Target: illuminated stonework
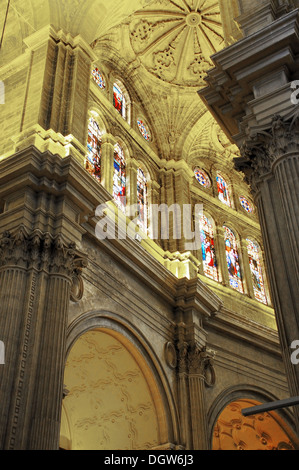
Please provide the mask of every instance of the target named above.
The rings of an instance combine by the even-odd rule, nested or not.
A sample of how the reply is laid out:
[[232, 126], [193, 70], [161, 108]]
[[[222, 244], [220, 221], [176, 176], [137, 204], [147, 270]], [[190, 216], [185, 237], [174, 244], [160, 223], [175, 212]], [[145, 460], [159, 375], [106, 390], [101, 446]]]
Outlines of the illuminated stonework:
[[210, 56], [224, 47], [224, 41], [219, 6], [214, 0], [177, 0], [177, 2], [170, 2], [166, 4], [159, 2], [154, 2], [149, 9], [134, 14], [130, 29], [131, 44], [136, 54], [148, 71], [164, 81], [185, 86], [204, 86], [204, 78], [206, 73], [212, 66]]

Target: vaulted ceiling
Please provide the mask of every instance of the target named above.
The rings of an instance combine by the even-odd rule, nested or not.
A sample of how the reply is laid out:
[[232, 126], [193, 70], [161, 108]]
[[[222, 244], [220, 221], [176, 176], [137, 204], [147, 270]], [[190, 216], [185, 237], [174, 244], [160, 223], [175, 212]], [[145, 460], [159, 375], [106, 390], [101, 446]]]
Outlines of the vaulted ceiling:
[[[237, 0], [150, 0], [11, 0], [0, 57], [0, 66], [11, 61], [26, 50], [24, 39], [48, 24], [68, 32], [74, 36], [81, 35], [86, 42], [92, 45], [100, 63], [111, 62], [119, 75], [131, 83], [132, 89], [136, 91], [136, 101], [142, 102], [150, 121], [155, 122], [157, 147], [163, 158], [181, 159], [192, 150], [198, 139], [207, 136], [206, 145], [209, 146], [209, 132], [202, 133], [203, 126], [209, 125], [210, 117], [197, 93], [198, 89], [205, 86], [204, 78], [207, 71], [213, 67], [211, 56], [237, 39], [240, 33], [231, 15], [237, 16]], [[0, 17], [4, 18], [8, 1], [2, 0], [0, 4]]]

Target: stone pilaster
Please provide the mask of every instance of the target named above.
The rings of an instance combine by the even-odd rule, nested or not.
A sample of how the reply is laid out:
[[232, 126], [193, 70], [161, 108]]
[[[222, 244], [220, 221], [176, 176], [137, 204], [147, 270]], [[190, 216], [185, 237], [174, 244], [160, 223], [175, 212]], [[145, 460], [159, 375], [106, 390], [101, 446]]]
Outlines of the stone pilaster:
[[209, 441], [207, 420], [206, 393], [206, 389], [207, 385], [212, 385], [208, 380], [207, 375], [209, 369], [211, 372], [211, 376], [215, 377], [215, 373], [213, 363], [214, 355], [212, 352], [208, 352], [206, 347], [201, 348], [194, 344], [190, 347], [188, 358], [188, 366], [189, 372], [188, 376], [191, 414], [191, 421], [193, 441], [193, 448], [197, 450], [209, 450]]
[[[128, 189], [127, 194], [127, 205], [130, 206], [136, 206], [137, 202], [137, 173], [139, 165], [137, 161], [133, 158], [129, 158], [126, 162], [127, 186]], [[128, 213], [127, 215], [130, 217], [135, 218], [137, 214], [133, 213], [132, 214]]]
[[226, 253], [224, 235], [224, 231], [223, 227], [216, 227], [215, 240], [215, 248], [217, 256], [218, 269], [219, 275], [221, 279], [223, 285], [228, 286], [230, 285], [229, 281], [228, 264], [227, 266]]
[[[181, 421], [183, 441], [187, 449], [200, 450], [209, 450], [209, 441], [207, 420], [206, 397], [206, 387], [214, 385], [215, 381], [215, 372], [213, 362], [214, 356], [214, 352], [208, 352], [206, 346], [201, 347], [198, 343], [182, 340], [183, 337], [182, 332], [185, 328], [183, 324], [178, 326], [180, 340], [177, 342], [178, 358], [178, 389], [179, 407], [181, 415]], [[190, 415], [185, 411], [190, 409]], [[208, 377], [213, 377], [211, 382]]]
[[102, 139], [102, 144], [101, 167], [101, 176], [102, 174], [101, 182], [107, 191], [112, 195], [113, 191], [114, 159], [114, 152], [115, 148], [116, 140], [111, 134], [105, 134]]
[[90, 81], [91, 65], [95, 57], [91, 48], [80, 35], [75, 37], [62, 31], [56, 31], [53, 26], [48, 25], [24, 39], [26, 47], [27, 71], [25, 78], [25, 94], [22, 89], [16, 92], [25, 97], [20, 105], [20, 124], [18, 129], [11, 137], [14, 143], [15, 152], [34, 146], [41, 151], [49, 150], [62, 156], [74, 155], [83, 166], [86, 152], [89, 85]]
[[249, 297], [253, 298], [254, 299], [255, 298], [252, 280], [252, 276], [249, 261], [248, 252], [248, 248], [246, 240], [241, 239], [241, 243], [242, 265], [244, 274], [243, 279], [243, 283], [245, 291]]
[[210, 293], [202, 282], [196, 279], [190, 281], [182, 280], [177, 291], [176, 328], [176, 341], [177, 361], [176, 365], [177, 375], [178, 404], [181, 426], [181, 444], [188, 450], [209, 450], [209, 439], [207, 422], [206, 389], [214, 385], [216, 377], [213, 360], [215, 353], [208, 350], [207, 344], [208, 340], [205, 325], [206, 320], [220, 310], [222, 303], [218, 297]]
[[[178, 252], [182, 253], [190, 250], [186, 248], [186, 244], [193, 242], [191, 231], [194, 231], [194, 227], [192, 227], [193, 214], [191, 204], [190, 184], [194, 175], [184, 162], [178, 162], [172, 161], [170, 162], [165, 162], [165, 168], [160, 172], [161, 186], [161, 193], [160, 204], [167, 206], [170, 215], [169, 220], [169, 236], [162, 239], [161, 243], [164, 249], [172, 253]], [[191, 212], [187, 213], [188, 207]], [[187, 239], [190, 234], [191, 240]]]
[[36, 450], [57, 449], [59, 442], [60, 417], [63, 394], [63, 381], [66, 346], [66, 332], [68, 307], [72, 289], [73, 276], [78, 277], [86, 262], [85, 257], [78, 252], [74, 244], [66, 244], [60, 236], [54, 238], [37, 230], [29, 233], [22, 227], [14, 233], [5, 232], [0, 242], [0, 327], [6, 347], [6, 363], [1, 369], [1, 426], [0, 445], [2, 449], [28, 449]]

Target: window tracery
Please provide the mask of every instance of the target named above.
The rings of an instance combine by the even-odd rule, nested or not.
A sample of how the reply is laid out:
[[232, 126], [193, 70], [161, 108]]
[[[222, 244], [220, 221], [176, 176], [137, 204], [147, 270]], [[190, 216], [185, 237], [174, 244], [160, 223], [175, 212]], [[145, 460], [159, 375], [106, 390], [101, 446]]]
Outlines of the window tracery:
[[139, 118], [138, 120], [137, 118], [137, 124], [140, 132], [144, 139], [149, 142], [151, 138], [150, 133], [148, 127], [143, 120]]
[[95, 67], [92, 71], [92, 77], [93, 79], [96, 83], [100, 89], [105, 89], [106, 87], [106, 85], [104, 77], [97, 67]]
[[204, 171], [199, 168], [195, 168], [194, 171], [195, 176], [200, 185], [201, 185], [205, 188], [209, 188], [211, 186], [211, 182], [209, 177], [208, 176], [205, 171]]
[[243, 196], [242, 195], [239, 199], [242, 207], [246, 212], [250, 214], [253, 213], [253, 208], [249, 201]]

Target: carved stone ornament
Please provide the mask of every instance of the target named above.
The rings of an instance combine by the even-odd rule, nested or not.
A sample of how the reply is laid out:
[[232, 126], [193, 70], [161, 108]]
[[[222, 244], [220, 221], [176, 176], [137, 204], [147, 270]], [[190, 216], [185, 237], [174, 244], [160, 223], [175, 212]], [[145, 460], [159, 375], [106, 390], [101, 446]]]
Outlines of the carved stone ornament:
[[186, 342], [183, 342], [178, 345], [178, 371], [200, 376], [204, 379], [205, 385], [210, 387], [215, 385], [216, 379], [216, 375], [214, 366], [214, 362], [215, 352], [209, 350], [205, 347], [201, 348], [196, 345], [191, 345]]
[[66, 244], [61, 236], [53, 237], [49, 234], [34, 230], [30, 235], [22, 225], [17, 232], [13, 233], [7, 231], [3, 233], [0, 243], [0, 268], [6, 266], [14, 266], [28, 269], [32, 268], [38, 271], [44, 271], [48, 273], [65, 275], [72, 279], [73, 276], [79, 276], [82, 269], [87, 266], [87, 257], [78, 252], [74, 243]]
[[175, 369], [177, 366], [177, 362], [178, 362], [176, 349], [173, 343], [169, 342], [168, 341], [165, 345], [164, 350], [165, 360], [167, 364], [171, 369]]
[[169, 83], [196, 88], [206, 85], [204, 79], [208, 70], [213, 67], [210, 56], [224, 47], [224, 36], [219, 5], [213, 0], [207, 0], [200, 2], [193, 0], [178, 0], [174, 2], [166, 0], [155, 0], [146, 8], [132, 15], [129, 31], [132, 49], [144, 67], [151, 73], [160, 79]]
[[82, 269], [75, 269], [74, 272], [71, 277], [72, 281], [71, 288], [71, 301], [76, 302], [80, 301], [83, 298], [84, 288], [83, 280], [81, 274]]
[[248, 135], [240, 149], [241, 157], [235, 159], [235, 168], [244, 173], [246, 181], [250, 186], [253, 193], [257, 192], [259, 184], [265, 176], [271, 172], [274, 164], [277, 160], [285, 155], [299, 151], [299, 122], [298, 117], [299, 115], [298, 110], [291, 119], [285, 120], [279, 115], [274, 116], [270, 127], [260, 130], [250, 135], [248, 130]]

